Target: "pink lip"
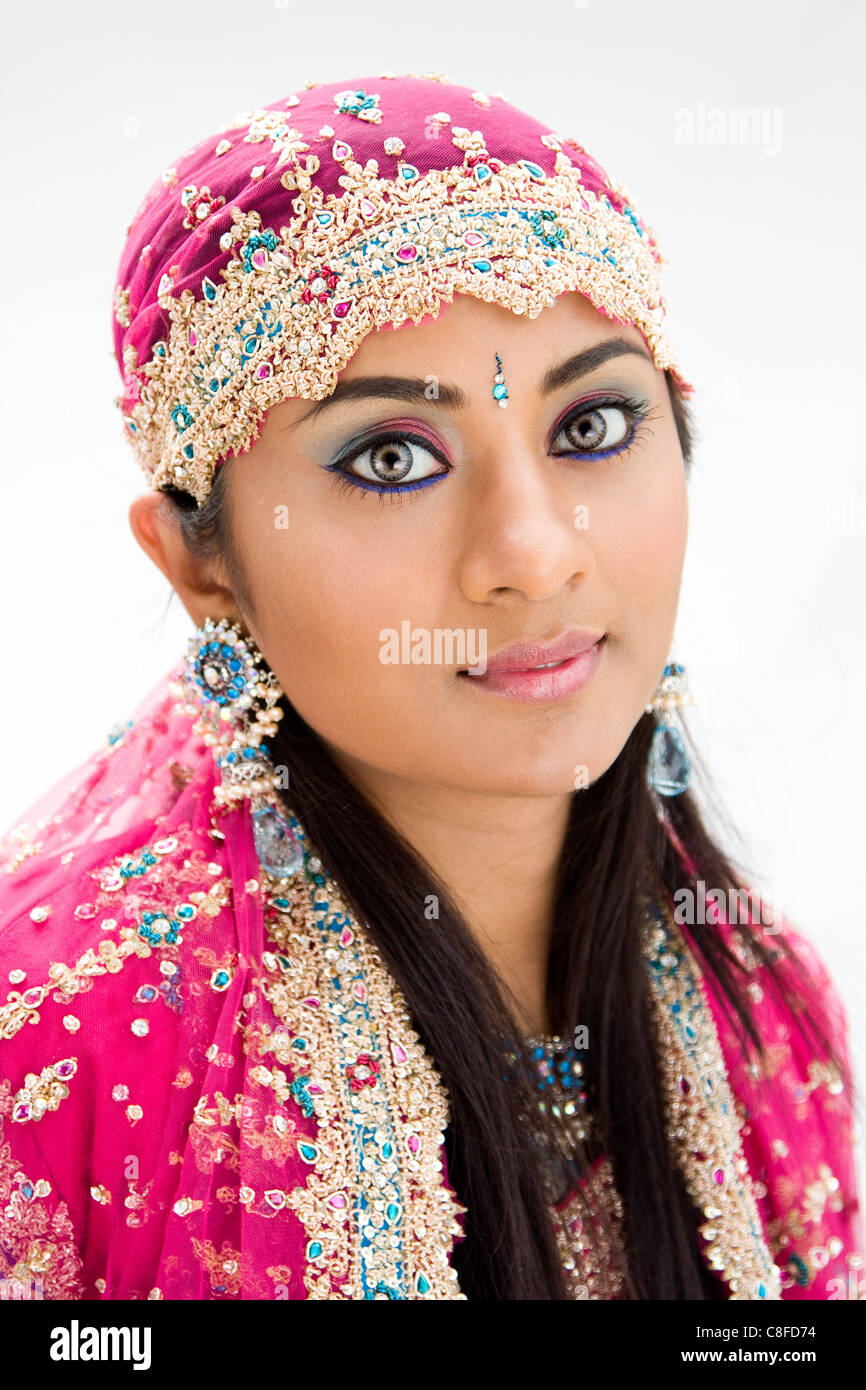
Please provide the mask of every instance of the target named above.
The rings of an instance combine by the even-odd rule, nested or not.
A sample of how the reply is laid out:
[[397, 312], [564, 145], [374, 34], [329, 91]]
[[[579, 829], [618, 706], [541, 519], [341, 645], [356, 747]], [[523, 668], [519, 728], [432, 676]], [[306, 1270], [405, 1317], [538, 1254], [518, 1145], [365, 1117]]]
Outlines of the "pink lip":
[[[591, 679], [601, 659], [606, 635], [574, 631], [552, 643], [544, 644], [517, 643], [502, 651], [488, 661], [485, 673], [477, 676], [464, 672], [459, 673], [480, 689], [530, 702], [562, 698], [579, 690]], [[550, 669], [536, 670], [528, 668], [553, 661], [563, 663]]]

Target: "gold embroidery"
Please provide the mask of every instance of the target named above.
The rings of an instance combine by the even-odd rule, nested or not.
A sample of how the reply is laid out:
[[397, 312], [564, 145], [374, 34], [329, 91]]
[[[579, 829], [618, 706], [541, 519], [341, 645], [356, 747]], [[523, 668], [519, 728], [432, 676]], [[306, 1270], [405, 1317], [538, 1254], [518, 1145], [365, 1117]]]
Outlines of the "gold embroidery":
[[667, 906], [662, 904], [660, 917], [648, 913], [645, 948], [652, 984], [651, 996], [658, 1035], [660, 1064], [663, 1071], [669, 1135], [690, 1195], [704, 1218], [698, 1229], [707, 1245], [706, 1261], [729, 1285], [732, 1299], [781, 1299], [780, 1272], [767, 1245], [740, 1136], [740, 1125], [714, 1021], [702, 993], [699, 974], [688, 947]]
[[268, 931], [278, 950], [264, 953], [262, 988], [285, 1027], [261, 1038], [262, 1051], [270, 1050], [294, 1078], [293, 1093], [304, 1111], [318, 1120], [316, 1138], [298, 1137], [295, 1149], [310, 1169], [306, 1184], [286, 1194], [287, 1204], [296, 1212], [308, 1233], [304, 1282], [311, 1299], [463, 1299], [447, 1256], [460, 1227], [455, 1217], [464, 1210], [442, 1179], [441, 1147], [448, 1114], [445, 1091], [412, 1026], [408, 1007], [366, 933], [352, 926], [345, 904], [331, 881], [318, 887], [308, 881], [285, 888], [271, 880], [265, 917]]
[[[554, 1210], [556, 1218], [555, 1235], [571, 1297], [580, 1300], [610, 1300], [620, 1296], [624, 1284], [625, 1262], [623, 1239], [623, 1205], [614, 1183], [612, 1167], [608, 1159], [602, 1159], [584, 1180], [584, 1204], [575, 1192]], [[602, 1209], [606, 1213], [615, 1243], [606, 1234], [604, 1224], [596, 1214]], [[592, 1211], [592, 1236], [585, 1230], [586, 1210]]]
[[40, 1074], [26, 1073], [23, 1085], [15, 1095], [12, 1105], [12, 1122], [25, 1123], [29, 1121], [39, 1121], [46, 1112], [57, 1110], [60, 1104], [69, 1094], [68, 1082], [77, 1071], [78, 1063], [76, 1058], [66, 1058], [42, 1069]]
[[12, 1155], [10, 1144], [3, 1142], [0, 1120], [0, 1273], [4, 1278], [17, 1281], [28, 1287], [35, 1281], [40, 1281], [42, 1298], [57, 1300], [81, 1299], [85, 1295], [81, 1279], [82, 1261], [75, 1244], [73, 1228], [66, 1203], [60, 1200], [51, 1214], [45, 1202], [54, 1189], [46, 1179], [32, 1181], [22, 1170]]
[[241, 1252], [233, 1248], [227, 1240], [223, 1241], [221, 1248], [218, 1252], [212, 1242], [191, 1237], [191, 1242], [195, 1253], [209, 1277], [212, 1292], [234, 1297], [241, 1289], [242, 1277], [242, 1259]]
[[48, 980], [44, 985], [33, 987], [23, 992], [12, 991], [7, 996], [8, 1003], [0, 1009], [0, 1039], [11, 1039], [26, 1023], [37, 1024], [39, 1020], [39, 1009], [51, 991], [55, 991], [53, 998], [58, 1002], [66, 1002], [76, 994], [91, 989], [93, 976], [120, 972], [128, 956], [149, 957], [151, 948], [139, 937], [135, 928], [127, 927], [120, 930], [121, 940], [119, 944], [110, 939], [102, 939], [96, 949], [90, 948], [71, 966], [61, 963], [52, 963], [48, 970]]

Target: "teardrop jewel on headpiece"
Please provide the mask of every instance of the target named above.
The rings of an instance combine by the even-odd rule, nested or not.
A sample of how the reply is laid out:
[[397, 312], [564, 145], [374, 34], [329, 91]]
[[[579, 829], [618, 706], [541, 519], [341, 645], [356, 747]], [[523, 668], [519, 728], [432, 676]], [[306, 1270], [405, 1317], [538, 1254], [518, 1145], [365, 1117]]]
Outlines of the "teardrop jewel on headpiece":
[[303, 865], [303, 854], [291, 830], [277, 790], [283, 782], [273, 765], [265, 739], [273, 736], [284, 713], [277, 703], [284, 693], [251, 637], [236, 624], [208, 618], [190, 637], [183, 674], [172, 688], [182, 701], [183, 712], [196, 718], [195, 729], [212, 749], [221, 780], [213, 792], [216, 803], [229, 807], [249, 801], [252, 814], [254, 842], [260, 865], [276, 878], [289, 878]]
[[688, 788], [691, 766], [683, 740], [674, 722], [674, 712], [682, 706], [696, 703], [688, 687], [686, 669], [681, 663], [672, 662], [665, 666], [662, 679], [645, 711], [652, 713], [660, 712], [661, 716], [654, 733], [648, 761], [648, 782], [659, 796], [669, 797], [680, 794]]

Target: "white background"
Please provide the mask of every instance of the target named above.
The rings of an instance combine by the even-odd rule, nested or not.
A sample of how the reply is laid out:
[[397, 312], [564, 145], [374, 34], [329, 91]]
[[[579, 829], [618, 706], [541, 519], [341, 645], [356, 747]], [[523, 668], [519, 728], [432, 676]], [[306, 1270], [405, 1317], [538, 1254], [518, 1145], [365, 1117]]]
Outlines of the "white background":
[[[700, 437], [691, 490], [691, 528], [675, 656], [687, 665], [699, 703], [689, 722], [742, 843], [725, 841], [824, 956], [848, 1007], [858, 1077], [866, 1084], [863, 757], [866, 484], [860, 414], [863, 398], [863, 14], [856, 0], [727, 0], [641, 0], [423, 5], [148, 0], [147, 6], [77, 0], [7, 10], [2, 95], [3, 454], [0, 475], [0, 576], [3, 599], [1, 827], [9, 826], [47, 786], [90, 752], [182, 653], [190, 621], [128, 532], [127, 505], [142, 484], [113, 399], [120, 385], [111, 345], [112, 292], [125, 229], [148, 186], [181, 152], [243, 111], [285, 97], [310, 79], [328, 82], [387, 71], [442, 71], [453, 81], [497, 93], [583, 144], [628, 189], [665, 254], [671, 337], [696, 393]], [[764, 137], [708, 144], [710, 110], [759, 112]], [[690, 144], [680, 137], [689, 117], [697, 128]]]

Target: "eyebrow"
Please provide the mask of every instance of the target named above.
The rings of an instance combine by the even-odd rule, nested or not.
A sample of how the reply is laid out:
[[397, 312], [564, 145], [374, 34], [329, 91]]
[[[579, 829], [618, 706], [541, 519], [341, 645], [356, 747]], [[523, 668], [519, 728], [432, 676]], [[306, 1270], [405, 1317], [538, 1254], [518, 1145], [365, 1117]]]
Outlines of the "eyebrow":
[[[377, 375], [340, 380], [330, 395], [315, 403], [308, 412], [287, 428], [294, 428], [308, 421], [335, 404], [369, 398], [382, 398], [417, 403], [431, 399], [427, 394], [431, 379]], [[646, 349], [624, 338], [616, 337], [595, 344], [547, 371], [541, 380], [539, 387], [541, 396], [547, 396], [597, 369], [606, 362], [625, 355], [638, 355], [655, 367], [652, 357]], [[457, 384], [438, 382], [435, 402], [452, 410], [461, 410], [469, 404], [469, 396]]]

